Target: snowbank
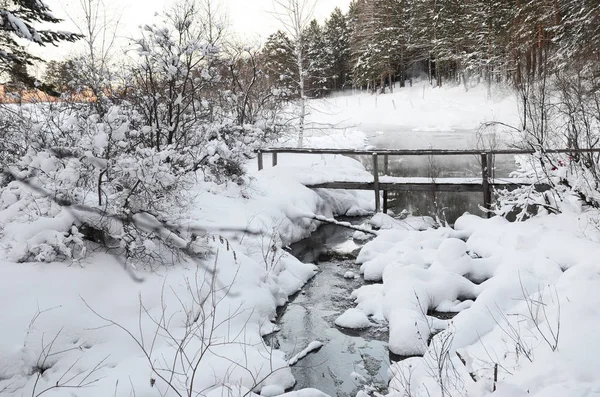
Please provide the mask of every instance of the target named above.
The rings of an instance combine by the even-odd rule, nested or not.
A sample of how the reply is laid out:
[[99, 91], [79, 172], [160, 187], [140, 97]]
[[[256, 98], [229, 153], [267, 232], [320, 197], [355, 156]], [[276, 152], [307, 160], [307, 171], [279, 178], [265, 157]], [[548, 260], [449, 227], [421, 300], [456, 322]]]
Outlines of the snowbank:
[[[295, 384], [285, 353], [265, 345], [263, 336], [274, 331], [275, 309], [301, 288], [317, 271], [314, 265], [301, 263], [281, 248], [306, 236], [320, 224], [306, 215], [330, 217], [336, 215], [366, 213], [373, 210], [372, 195], [367, 193], [313, 191], [303, 186], [301, 168], [308, 166], [317, 174], [350, 172], [354, 175], [367, 174], [358, 162], [343, 157], [295, 158], [280, 155], [280, 166], [259, 172], [254, 170], [254, 162], [248, 164], [250, 183], [242, 186], [200, 183], [197, 190], [189, 193], [195, 204], [176, 216], [184, 225], [213, 230], [205, 242], [211, 253], [205, 260], [196, 262], [165, 256], [167, 262], [175, 260], [175, 265], [125, 272], [117, 257], [88, 250], [88, 255], [74, 262], [14, 263], [23, 247], [40, 239], [50, 240], [50, 231], [73, 221], [67, 214], [31, 222], [7, 194], [0, 215], [0, 315], [5, 326], [0, 329], [0, 390], [3, 396], [35, 395], [47, 389], [45, 396], [64, 396], [67, 391], [88, 397], [144, 395], [187, 395], [189, 389], [204, 390], [206, 395], [244, 395], [249, 390], [275, 396]], [[324, 395], [313, 390], [285, 394], [313, 396]]]
[[[389, 323], [389, 350], [401, 356], [414, 356], [391, 366], [390, 396], [484, 396], [496, 391], [493, 395], [514, 396], [596, 395], [600, 385], [599, 364], [600, 344], [594, 334], [600, 325], [600, 268], [596, 262], [600, 254], [599, 229], [589, 227], [599, 215], [596, 211], [536, 217], [521, 223], [510, 223], [501, 218], [483, 219], [466, 213], [456, 221], [455, 229], [444, 228], [415, 231], [394, 224], [364, 246], [357, 260], [366, 279], [381, 280], [383, 284], [363, 286], [352, 294], [357, 304], [356, 309], [373, 318], [383, 316]], [[451, 320], [440, 320], [435, 312], [459, 313]]]

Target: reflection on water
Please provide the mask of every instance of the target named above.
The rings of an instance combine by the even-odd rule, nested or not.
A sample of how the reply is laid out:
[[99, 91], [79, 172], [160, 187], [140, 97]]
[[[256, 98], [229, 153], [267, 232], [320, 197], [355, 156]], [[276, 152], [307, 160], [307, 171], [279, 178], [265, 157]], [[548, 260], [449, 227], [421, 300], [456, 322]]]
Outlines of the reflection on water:
[[[452, 223], [466, 211], [480, 215], [484, 214], [479, 207], [483, 203], [483, 193], [462, 192], [458, 193], [450, 192], [388, 192], [388, 207], [397, 214], [405, 208], [415, 215], [445, 216], [446, 221]], [[470, 177], [481, 178], [481, 161], [480, 156], [467, 155], [454, 155], [450, 156], [389, 156], [388, 169], [387, 175], [402, 177], [424, 177], [449, 178]], [[423, 131], [419, 132], [413, 131], [398, 133], [388, 133], [373, 136], [369, 141], [370, 145], [377, 149], [472, 149], [475, 131], [461, 130], [457, 131]], [[492, 166], [492, 175], [496, 178], [506, 178], [514, 168], [514, 155], [498, 155], [493, 158]], [[360, 160], [368, 170], [372, 170], [372, 156], [358, 156]], [[379, 171], [383, 175], [384, 163], [383, 156], [379, 156]]]
[[404, 209], [416, 215], [430, 215], [434, 217], [439, 216], [442, 221], [447, 220], [450, 224], [454, 223], [456, 219], [466, 212], [474, 214], [483, 214], [479, 207], [482, 203], [482, 193], [463, 192], [459, 193], [451, 192], [388, 192], [388, 208], [397, 214]]

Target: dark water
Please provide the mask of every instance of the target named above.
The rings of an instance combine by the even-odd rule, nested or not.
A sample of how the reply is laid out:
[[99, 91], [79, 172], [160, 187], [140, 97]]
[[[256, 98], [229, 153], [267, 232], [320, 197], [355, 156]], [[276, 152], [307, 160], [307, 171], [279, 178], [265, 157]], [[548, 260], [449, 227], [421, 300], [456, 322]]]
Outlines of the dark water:
[[[452, 223], [466, 211], [479, 215], [484, 215], [480, 208], [483, 203], [483, 193], [425, 192], [389, 192], [388, 197], [389, 208], [396, 213], [406, 209], [415, 215], [421, 215], [438, 216]], [[481, 178], [480, 156], [390, 156], [388, 175], [402, 177], [435, 177], [439, 178], [472, 177]], [[373, 148], [382, 149], [471, 149], [475, 147], [473, 141], [475, 130], [460, 130], [447, 132], [437, 131], [407, 131], [399, 133], [387, 132], [372, 135], [368, 142]], [[498, 155], [493, 159], [492, 168], [493, 176], [497, 178], [509, 177], [510, 172], [514, 170], [514, 156], [508, 155]], [[359, 160], [363, 163], [368, 170], [372, 170], [372, 158], [368, 156], [359, 156]], [[383, 169], [383, 158], [379, 158], [379, 169], [381, 174]]]
[[358, 272], [358, 267], [348, 249], [341, 253], [339, 247], [340, 243], [349, 243], [353, 231], [329, 224], [318, 229], [311, 237], [292, 246], [292, 253], [303, 262], [313, 262], [319, 266], [319, 272], [283, 309], [278, 321], [281, 331], [274, 335], [271, 342], [276, 344], [291, 357], [302, 350], [311, 342], [315, 340], [321, 341], [325, 345], [319, 350], [310, 354], [291, 368], [297, 382], [295, 389], [309, 387], [316, 388], [332, 396], [355, 396], [358, 391], [367, 388], [371, 391], [375, 390], [384, 393], [387, 388], [389, 362], [387, 326], [383, 325], [360, 331], [343, 330], [335, 326], [334, 320], [347, 309], [356, 306], [349, 298], [352, 291], [364, 284], [361, 278], [347, 280], [343, 276], [348, 271]]

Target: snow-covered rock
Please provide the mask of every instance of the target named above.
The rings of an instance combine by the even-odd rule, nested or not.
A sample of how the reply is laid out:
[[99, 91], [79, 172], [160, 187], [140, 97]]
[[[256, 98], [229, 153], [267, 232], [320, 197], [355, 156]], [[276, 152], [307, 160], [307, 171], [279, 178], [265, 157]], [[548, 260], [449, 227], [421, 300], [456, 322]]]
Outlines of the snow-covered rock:
[[335, 324], [340, 327], [344, 328], [355, 329], [361, 329], [370, 327], [373, 325], [366, 315], [361, 309], [351, 308], [347, 310], [335, 320]]

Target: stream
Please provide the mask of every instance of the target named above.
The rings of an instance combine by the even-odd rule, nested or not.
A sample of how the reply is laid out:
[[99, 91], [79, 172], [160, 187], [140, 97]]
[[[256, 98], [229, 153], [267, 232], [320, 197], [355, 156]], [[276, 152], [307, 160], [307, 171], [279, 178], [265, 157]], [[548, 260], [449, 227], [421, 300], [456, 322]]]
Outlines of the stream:
[[[320, 271], [279, 311], [278, 324], [280, 331], [270, 336], [268, 341], [291, 357], [315, 341], [323, 342], [323, 347], [309, 354], [292, 367], [292, 372], [297, 382], [293, 389], [316, 388], [332, 396], [355, 397], [359, 391], [387, 394], [389, 362], [405, 358], [391, 355], [387, 347], [388, 330], [385, 324], [362, 330], [351, 330], [338, 327], [333, 322], [347, 309], [355, 306], [350, 296], [353, 291], [366, 283], [359, 274], [359, 267], [354, 263], [361, 246], [352, 240], [353, 230], [331, 225], [323, 225], [309, 237], [291, 246], [291, 253], [303, 263], [315, 263]], [[451, 223], [466, 211], [481, 215], [480, 207], [482, 198], [480, 193], [438, 193], [418, 192], [390, 193], [390, 207], [396, 214], [406, 208], [415, 215], [440, 215]], [[476, 156], [456, 156], [432, 158], [390, 156], [389, 176], [426, 176], [434, 170], [437, 177], [478, 177], [481, 172]], [[375, 148], [411, 149], [428, 147], [433, 142], [439, 143], [433, 147], [456, 148], [468, 148], [467, 142], [474, 134], [473, 130], [446, 132], [408, 132], [400, 134], [373, 134], [368, 141]], [[492, 165], [496, 178], [506, 177], [514, 168], [514, 158], [510, 156], [498, 156]], [[431, 312], [432, 316], [444, 319], [452, 318], [456, 313], [443, 313]], [[372, 165], [370, 156], [359, 156], [359, 160], [369, 169]], [[366, 219], [360, 218], [343, 219], [357, 225]], [[343, 277], [349, 271], [354, 272], [358, 277], [350, 279]]]
[[[303, 262], [318, 264], [319, 271], [280, 311], [278, 323], [281, 330], [272, 336], [270, 342], [287, 353], [289, 357], [301, 351], [311, 342], [317, 340], [323, 343], [323, 347], [300, 360], [291, 370], [297, 381], [294, 390], [310, 387], [316, 388], [332, 396], [355, 396], [359, 390], [383, 392], [387, 390], [388, 377], [387, 372], [390, 362], [387, 344], [388, 336], [387, 327], [383, 325], [364, 330], [348, 330], [337, 327], [334, 323], [335, 319], [347, 309], [355, 306], [350, 297], [351, 292], [365, 283], [361, 277], [350, 279], [343, 278], [346, 272], [351, 271], [358, 275], [358, 265], [354, 264], [356, 252], [361, 248], [352, 241], [353, 231], [333, 225], [324, 225], [309, 237], [291, 246], [291, 253]], [[344, 219], [353, 223], [359, 223], [364, 219]]]

